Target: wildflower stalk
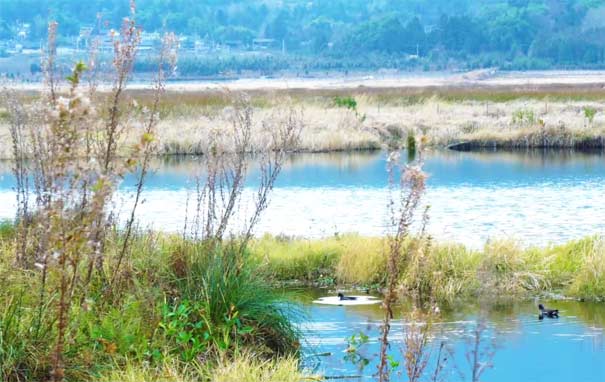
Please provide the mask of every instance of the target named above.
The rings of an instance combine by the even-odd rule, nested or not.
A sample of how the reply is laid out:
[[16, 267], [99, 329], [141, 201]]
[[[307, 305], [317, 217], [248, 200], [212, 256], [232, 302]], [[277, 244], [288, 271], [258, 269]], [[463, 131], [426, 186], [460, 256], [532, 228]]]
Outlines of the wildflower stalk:
[[[153, 102], [151, 108], [148, 112], [148, 119], [145, 126], [144, 132], [139, 143], [135, 148], [134, 152], [137, 156], [141, 157], [134, 201], [126, 226], [122, 246], [119, 253], [117, 263], [114, 270], [110, 284], [113, 286], [125, 256], [128, 251], [136, 215], [136, 210], [139, 205], [145, 180], [148, 173], [151, 159], [155, 152], [156, 144], [155, 131], [159, 118], [159, 108], [161, 97], [165, 90], [166, 73], [164, 69], [164, 64], [169, 63], [169, 74], [172, 73], [176, 65], [176, 56], [175, 52], [177, 45], [177, 40], [175, 34], [166, 34], [164, 38], [158, 61], [158, 65], [155, 84], [154, 83]], [[128, 164], [134, 163], [134, 159], [130, 159]]]
[[[409, 237], [411, 225], [422, 195], [425, 189], [425, 181], [426, 177], [421, 168], [421, 163], [401, 167], [398, 152], [392, 152], [389, 156], [387, 168], [389, 175], [389, 191], [390, 195], [388, 207], [391, 218], [390, 224], [391, 230], [388, 235], [387, 272], [386, 289], [383, 303], [384, 315], [381, 338], [380, 360], [378, 368], [378, 376], [380, 382], [390, 381], [390, 372], [388, 364], [388, 353], [389, 345], [388, 336], [390, 332], [393, 315], [393, 305], [397, 300], [397, 288], [399, 281], [402, 262], [404, 258], [404, 242]], [[399, 176], [398, 198], [395, 197], [396, 176]]]

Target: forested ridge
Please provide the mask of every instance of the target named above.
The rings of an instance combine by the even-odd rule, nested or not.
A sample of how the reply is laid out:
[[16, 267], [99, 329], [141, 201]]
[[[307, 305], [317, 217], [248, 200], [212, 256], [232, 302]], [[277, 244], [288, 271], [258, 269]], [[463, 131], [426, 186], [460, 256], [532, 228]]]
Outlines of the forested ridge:
[[[263, 38], [275, 41], [275, 51], [316, 58], [321, 57], [327, 62], [354, 60], [364, 57], [375, 57], [364, 62], [371, 66], [376, 60], [391, 66], [412, 65], [445, 66], [455, 63], [472, 67], [506, 66], [519, 68], [594, 67], [605, 65], [605, 1], [600, 0], [289, 0], [138, 0], [137, 5], [137, 22], [148, 32], [169, 30], [188, 37], [188, 41], [199, 40], [215, 44], [238, 42], [244, 47], [252, 46], [254, 39]], [[0, 0], [0, 39], [11, 39], [19, 23], [30, 23], [30, 39], [43, 39], [49, 18], [59, 21], [61, 36], [75, 36], [82, 26], [101, 24], [115, 27], [129, 11], [128, 0]], [[388, 57], [384, 61], [376, 57]]]

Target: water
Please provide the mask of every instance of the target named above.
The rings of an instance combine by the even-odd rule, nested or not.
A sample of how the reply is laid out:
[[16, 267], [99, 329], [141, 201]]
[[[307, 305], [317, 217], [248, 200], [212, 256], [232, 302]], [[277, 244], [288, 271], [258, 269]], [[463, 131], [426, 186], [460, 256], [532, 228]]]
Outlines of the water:
[[[485, 319], [486, 329], [481, 336], [481, 348], [488, 353], [493, 352], [493, 367], [485, 371], [481, 381], [498, 382], [522, 381], [527, 382], [566, 382], [570, 381], [601, 382], [605, 380], [605, 305], [596, 303], [586, 303], [565, 301], [547, 303], [561, 310], [561, 318], [538, 320], [536, 305], [532, 302], [528, 302], [494, 305], [464, 304], [442, 311], [440, 316], [433, 325], [428, 348], [432, 353], [426, 371], [433, 374], [440, 344], [444, 343], [443, 353], [448, 355], [441, 381], [470, 381], [470, 368], [466, 355], [470, 348], [477, 322]], [[380, 347], [378, 340], [383, 312], [380, 306], [368, 306], [346, 307], [316, 305], [311, 303], [312, 299], [336, 292], [323, 290], [307, 290], [298, 296], [308, 316], [301, 326], [306, 338], [304, 345], [304, 364], [310, 371], [330, 377], [359, 376], [363, 378], [345, 380], [373, 380], [372, 375], [376, 372]], [[409, 326], [401, 318], [401, 311], [410, 307], [399, 307], [392, 328], [390, 355], [401, 364], [396, 371], [403, 372], [402, 339]], [[346, 338], [363, 333], [368, 336], [368, 342], [358, 348], [358, 354], [367, 360], [367, 366], [359, 368], [365, 362], [352, 362], [350, 354], [345, 352], [348, 346]], [[403, 376], [392, 380], [408, 380]]]
[[[605, 191], [605, 158], [602, 153], [583, 153], [563, 151], [487, 152], [462, 153], [444, 150], [425, 153], [425, 168], [430, 176], [424, 203], [431, 206], [429, 231], [439, 239], [460, 242], [473, 247], [480, 247], [491, 238], [520, 240], [525, 245], [559, 243], [593, 234], [602, 234], [605, 229], [605, 204], [601, 202]], [[366, 235], [384, 235], [388, 220], [386, 208], [388, 198], [385, 154], [380, 152], [358, 152], [360, 153], [301, 154], [290, 157], [271, 197], [271, 203], [256, 230], [257, 234], [267, 233], [311, 237], [329, 236], [338, 233], [354, 232]], [[200, 171], [200, 157], [158, 159], [154, 164], [155, 172], [149, 179], [138, 216], [143, 226], [161, 230], [182, 231], [188, 197], [194, 199], [192, 177]], [[14, 217], [13, 180], [8, 162], [0, 165], [0, 219]], [[258, 181], [258, 170], [252, 168], [239, 214], [231, 228], [235, 231], [241, 230], [246, 217], [250, 212], [254, 188]], [[127, 213], [134, 184], [133, 178], [126, 178], [115, 204], [124, 217]]]

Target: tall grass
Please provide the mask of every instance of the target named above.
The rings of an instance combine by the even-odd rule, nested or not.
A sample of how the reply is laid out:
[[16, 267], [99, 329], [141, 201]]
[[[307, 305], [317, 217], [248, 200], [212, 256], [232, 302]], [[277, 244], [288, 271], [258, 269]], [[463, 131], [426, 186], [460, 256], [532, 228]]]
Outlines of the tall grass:
[[8, 299], [3, 301], [3, 306], [0, 310], [0, 376], [4, 381], [13, 380], [28, 379], [40, 375], [37, 366], [36, 358], [38, 355], [32, 342], [27, 339], [30, 334], [27, 330], [27, 325], [24, 321], [28, 319], [23, 302], [23, 293], [8, 297]]
[[[420, 268], [412, 268], [404, 261], [400, 282], [405, 289], [421, 288], [440, 301], [483, 295], [500, 296], [530, 296], [546, 292], [558, 292], [573, 297], [589, 299], [605, 299], [605, 270], [602, 262], [605, 251], [602, 237], [589, 237], [564, 244], [544, 247], [523, 247], [520, 243], [509, 240], [492, 240], [479, 250], [467, 248], [461, 244], [436, 242], [432, 244]], [[386, 268], [384, 253], [385, 240], [380, 238], [366, 238], [354, 235], [346, 235], [336, 238], [312, 240], [294, 239], [287, 240], [266, 236], [252, 244], [251, 249], [254, 258], [263, 260], [274, 279], [285, 280], [315, 281], [319, 276], [332, 277], [337, 283], [367, 285], [384, 283]], [[418, 247], [417, 238], [405, 242], [404, 249], [412, 245]]]
[[200, 347], [200, 353], [215, 352], [232, 352], [243, 346], [254, 347], [257, 352], [272, 355], [292, 354], [297, 352], [299, 335], [291, 320], [295, 318], [296, 312], [294, 308], [286, 303], [283, 295], [264, 279], [258, 269], [248, 262], [242, 263], [234, 251], [238, 250], [237, 244], [230, 243], [225, 247], [211, 249], [205, 253], [193, 253], [182, 277], [176, 277], [174, 282], [179, 294], [171, 308], [184, 306], [182, 302], [188, 302], [193, 309], [189, 320], [198, 326], [190, 333], [194, 336], [200, 336], [200, 341], [208, 341], [208, 347]]
[[252, 242], [250, 248], [255, 259], [267, 266], [269, 274], [279, 280], [296, 280], [314, 282], [325, 276], [330, 276], [343, 283], [368, 284], [378, 283], [384, 280], [384, 274], [385, 260], [383, 255], [384, 243], [381, 238], [364, 237], [356, 235], [344, 235], [318, 240], [275, 238], [267, 235]]
[[[125, 378], [147, 378], [141, 376], [143, 364], [159, 372], [155, 378], [162, 381], [163, 373], [171, 370], [184, 378], [190, 378], [189, 370], [199, 362], [205, 362], [209, 368], [202, 377], [197, 370], [194, 380], [207, 380], [212, 374], [213, 367], [219, 359], [227, 360], [247, 349], [252, 349], [260, 363], [286, 355], [295, 356], [299, 350], [299, 333], [292, 322], [300, 318], [300, 312], [285, 300], [285, 294], [274, 286], [255, 261], [240, 262], [230, 251], [240, 247], [234, 246], [210, 248], [210, 244], [183, 240], [176, 236], [139, 233], [133, 236], [132, 258], [125, 264], [120, 282], [114, 286], [119, 292], [119, 298], [107, 298], [105, 285], [97, 280], [91, 284], [87, 297], [71, 309], [71, 324], [66, 328], [67, 338], [64, 355], [67, 380], [97, 380], [119, 375]], [[0, 291], [0, 376], [4, 382], [45, 380], [52, 369], [52, 359], [48, 354], [52, 352], [56, 330], [53, 306], [57, 296], [52, 294], [42, 310], [36, 309], [40, 280], [33, 271], [15, 271], [12, 246], [0, 246], [0, 277], [3, 287]], [[106, 250], [108, 262], [112, 262], [121, 245], [121, 239], [109, 237]]]

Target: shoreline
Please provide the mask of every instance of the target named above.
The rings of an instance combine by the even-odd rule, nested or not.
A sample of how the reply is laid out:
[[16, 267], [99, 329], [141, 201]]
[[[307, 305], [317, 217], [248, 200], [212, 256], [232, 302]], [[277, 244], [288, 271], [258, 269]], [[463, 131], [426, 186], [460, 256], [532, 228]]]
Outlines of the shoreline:
[[[485, 69], [471, 71], [455, 72], [408, 72], [393, 74], [389, 73], [383, 74], [375, 71], [336, 75], [299, 77], [293, 76], [250, 78], [178, 79], [171, 80], [166, 83], [166, 90], [177, 92], [199, 92], [228, 89], [234, 91], [293, 90], [347, 90], [360, 89], [372, 91], [389, 90], [414, 91], [423, 90], [432, 91], [457, 89], [464, 90], [508, 90], [521, 89], [537, 91], [548, 91], [563, 87], [575, 88], [578, 90], [601, 89], [605, 88], [605, 70], [568, 70], [526, 71], [501, 71]], [[15, 90], [36, 91], [43, 89], [44, 82], [24, 83], [7, 83], [7, 87]], [[131, 90], [143, 91], [152, 89], [152, 81], [136, 79], [127, 86]], [[111, 85], [101, 83], [100, 90], [111, 90]]]
[[[547, 296], [554, 299], [605, 302], [605, 275], [602, 264], [603, 254], [603, 237], [596, 235], [556, 245], [521, 247], [521, 243], [509, 240], [496, 240], [486, 243], [482, 249], [470, 249], [462, 243], [437, 242], [431, 243], [428, 252], [420, 255], [423, 259], [416, 259], [417, 253], [412, 249], [400, 279], [403, 290], [416, 288], [420, 286], [439, 301], [448, 302], [482, 296], [509, 298], [531, 298], [537, 296]], [[268, 270], [269, 276], [278, 284], [294, 286], [299, 285], [332, 287], [342, 285], [380, 290], [385, 282], [382, 278], [386, 273], [386, 260], [384, 255], [385, 237], [370, 237], [351, 234], [321, 239], [283, 238], [266, 235], [253, 241], [250, 248], [253, 258]], [[423, 245], [424, 239], [412, 238], [407, 241], [404, 251]]]

